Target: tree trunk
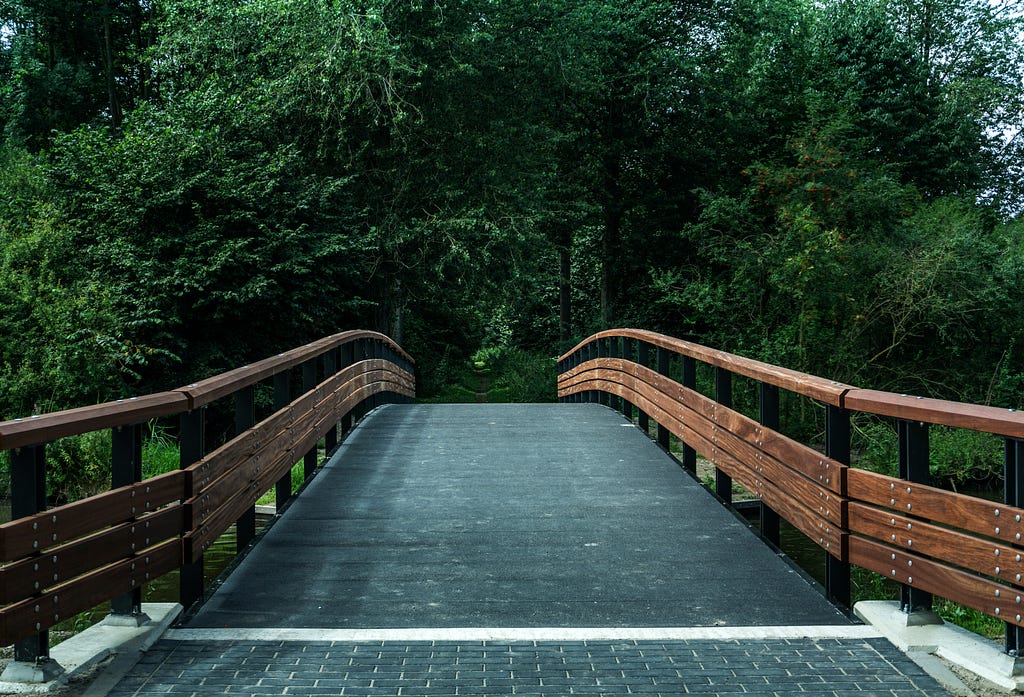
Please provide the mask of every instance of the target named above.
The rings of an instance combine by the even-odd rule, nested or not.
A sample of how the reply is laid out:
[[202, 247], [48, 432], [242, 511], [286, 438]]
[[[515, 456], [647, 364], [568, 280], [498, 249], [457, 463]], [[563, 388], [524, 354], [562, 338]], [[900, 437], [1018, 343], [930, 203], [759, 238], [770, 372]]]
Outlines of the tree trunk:
[[560, 301], [559, 320], [559, 340], [564, 344], [570, 340], [572, 335], [571, 298], [571, 261], [572, 231], [568, 225], [563, 224], [559, 246], [559, 297]]

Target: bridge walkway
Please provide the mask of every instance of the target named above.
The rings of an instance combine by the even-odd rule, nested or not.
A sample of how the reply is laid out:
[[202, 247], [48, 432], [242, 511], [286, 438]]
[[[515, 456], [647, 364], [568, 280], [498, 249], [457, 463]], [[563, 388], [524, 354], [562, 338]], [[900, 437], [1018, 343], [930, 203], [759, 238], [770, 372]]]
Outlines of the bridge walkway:
[[360, 424], [330, 461], [194, 616], [159, 642], [110, 695], [192, 694], [309, 695], [657, 694], [802, 693], [865, 697], [944, 694], [939, 686], [886, 641], [836, 610], [808, 580], [776, 555], [643, 434], [614, 411], [595, 405], [479, 405], [393, 405], [377, 410]]

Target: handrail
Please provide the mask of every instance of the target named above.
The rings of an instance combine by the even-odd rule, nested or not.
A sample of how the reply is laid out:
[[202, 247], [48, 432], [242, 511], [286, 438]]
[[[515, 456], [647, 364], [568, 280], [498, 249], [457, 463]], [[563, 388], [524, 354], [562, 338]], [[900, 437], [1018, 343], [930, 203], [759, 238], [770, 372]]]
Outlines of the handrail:
[[[338, 425], [346, 433], [357, 419], [384, 401], [407, 401], [415, 396], [414, 360], [393, 341], [381, 333], [360, 330], [339, 333], [258, 362], [167, 392], [0, 423], [0, 450], [12, 451], [12, 501], [16, 519], [0, 526], [0, 646], [15, 643], [15, 660], [47, 660], [48, 650], [47, 628], [107, 600], [113, 600], [115, 614], [136, 614], [141, 606], [141, 585], [165, 573], [181, 568], [181, 601], [186, 607], [202, 595], [202, 554], [231, 524], [239, 523], [238, 547], [243, 549], [254, 528], [254, 503], [267, 489], [276, 488], [278, 507], [291, 496], [291, 468], [302, 461], [308, 478], [317, 464], [317, 443], [323, 439], [328, 454], [338, 443]], [[107, 492], [49, 510], [45, 506], [46, 447], [53, 439], [112, 428], [115, 487]], [[174, 415], [181, 417], [181, 469], [141, 481], [142, 423]], [[218, 399], [235, 397], [236, 436], [204, 456], [204, 407]], [[256, 422], [252, 387], [274, 377], [274, 412]], [[302, 366], [301, 394], [294, 396], [289, 373]]]
[[409, 355], [387, 336], [377, 332], [364, 330], [354, 330], [336, 334], [263, 360], [169, 391], [78, 408], [0, 422], [0, 451], [48, 442], [59, 438], [77, 435], [102, 429], [142, 422], [190, 411], [308, 361], [319, 357], [343, 345], [364, 339], [381, 341], [411, 366], [415, 363]]
[[[716, 494], [730, 503], [734, 479], [761, 500], [763, 533], [778, 545], [777, 516], [782, 516], [827, 551], [827, 590], [834, 599], [849, 605], [849, 566], [853, 564], [881, 574], [901, 584], [901, 605], [907, 613], [930, 609], [933, 593], [996, 617], [1007, 624], [1007, 651], [1024, 649], [1024, 450], [1024, 414], [1014, 410], [861, 389], [642, 330], [618, 328], [593, 335], [559, 358], [559, 400], [598, 403], [620, 409], [631, 418], [636, 407], [640, 427], [647, 431], [650, 418], [658, 424], [658, 441], [668, 448], [670, 432], [683, 443], [683, 465], [693, 471], [698, 452], [716, 467]], [[929, 486], [928, 426], [934, 424], [987, 432], [1006, 439], [1006, 503], [997, 503]], [[896, 419], [899, 440], [899, 478], [850, 467], [850, 411]], [[822, 402], [826, 409], [826, 445], [823, 453], [799, 443], [779, 432], [779, 388]], [[731, 376], [734, 372], [760, 382], [761, 399], [759, 421], [731, 409]], [[716, 398], [708, 398], [696, 390], [696, 360], [715, 367]], [[683, 357], [682, 383], [669, 376], [672, 356]]]

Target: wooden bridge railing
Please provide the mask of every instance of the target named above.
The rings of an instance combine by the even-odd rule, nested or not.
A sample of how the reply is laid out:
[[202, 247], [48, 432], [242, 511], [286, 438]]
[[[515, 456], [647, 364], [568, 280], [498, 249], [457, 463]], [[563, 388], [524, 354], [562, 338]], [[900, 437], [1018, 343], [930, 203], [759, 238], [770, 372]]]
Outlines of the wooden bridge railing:
[[[622, 329], [597, 333], [560, 358], [559, 396], [562, 401], [597, 402], [622, 410], [630, 418], [637, 407], [639, 427], [647, 431], [650, 418], [657, 422], [657, 440], [668, 449], [670, 433], [683, 442], [682, 465], [694, 472], [698, 453], [715, 465], [717, 495], [731, 502], [733, 479], [761, 499], [762, 533], [778, 545], [780, 515], [826, 551], [826, 589], [835, 600], [850, 605], [850, 564], [874, 571], [901, 584], [901, 609], [909, 613], [931, 610], [933, 593], [1005, 621], [1007, 651], [1024, 650], [1024, 508], [1024, 414], [1005, 409], [866, 390], [752, 360], [647, 331]], [[1005, 504], [929, 486], [929, 427], [934, 424], [992, 433], [1005, 440]], [[899, 477], [890, 477], [850, 466], [851, 411], [896, 419]], [[826, 411], [824, 452], [819, 452], [779, 432], [779, 389], [816, 400]], [[760, 417], [755, 421], [732, 408], [732, 374], [758, 381]], [[696, 391], [696, 363], [710, 365], [715, 375], [715, 400]]]
[[[44, 662], [48, 657], [48, 628], [110, 599], [114, 613], [136, 618], [141, 610], [141, 585], [167, 572], [180, 568], [181, 603], [187, 608], [203, 594], [203, 552], [231, 525], [236, 523], [238, 550], [245, 548], [255, 533], [255, 502], [273, 486], [279, 508], [292, 495], [291, 468], [301, 460], [307, 478], [318, 464], [317, 443], [322, 440], [328, 453], [338, 444], [338, 425], [345, 432], [370, 409], [387, 401], [404, 401], [415, 397], [414, 361], [387, 336], [369, 331], [348, 331], [170, 392], [0, 423], [0, 451], [11, 451], [12, 521], [0, 527], [0, 646], [14, 643], [16, 661]], [[54, 439], [112, 429], [112, 490], [56, 508], [46, 509], [46, 445]], [[142, 426], [154, 418], [179, 417], [180, 469], [142, 481]], [[206, 406], [224, 398], [234, 398], [234, 437], [205, 455]], [[273, 380], [273, 413], [256, 424], [256, 386]], [[301, 375], [301, 385], [292, 386], [292, 374]]]

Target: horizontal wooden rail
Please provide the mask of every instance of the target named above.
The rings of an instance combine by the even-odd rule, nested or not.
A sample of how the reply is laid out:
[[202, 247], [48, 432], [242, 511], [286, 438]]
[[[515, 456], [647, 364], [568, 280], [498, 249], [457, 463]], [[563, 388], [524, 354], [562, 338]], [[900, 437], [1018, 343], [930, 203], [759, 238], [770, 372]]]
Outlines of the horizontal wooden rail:
[[[317, 443], [325, 438], [329, 448], [336, 440], [338, 423], [357, 417], [382, 400], [415, 398], [413, 359], [385, 335], [365, 330], [340, 333], [245, 367], [168, 392], [79, 409], [0, 423], [0, 449], [11, 450], [19, 464], [12, 470], [12, 491], [25, 476], [36, 498], [45, 473], [45, 444], [54, 439], [104, 429], [120, 429], [156, 418], [182, 416], [182, 468], [65, 505], [25, 515], [0, 527], [0, 646], [44, 635], [48, 628], [104, 601], [134, 592], [149, 581], [172, 570], [200, 563], [204, 551], [234, 523], [250, 513], [261, 494], [290, 478], [290, 469], [316, 452]], [[257, 384], [303, 366], [303, 392], [204, 457], [201, 441], [186, 443], [186, 420], [202, 414], [201, 408], [220, 398], [241, 395]], [[186, 452], [200, 451], [190, 462]], [[287, 379], [274, 388], [288, 387]], [[133, 446], [141, 454], [141, 440]]]
[[[1006, 439], [1009, 500], [1013, 490], [1024, 492], [1024, 415], [1017, 411], [864, 389], [789, 370], [643, 330], [619, 329], [596, 333], [560, 358], [559, 396], [562, 401], [595, 401], [615, 405], [601, 394], [621, 400], [625, 415], [639, 408], [641, 426], [650, 419], [706, 459], [731, 480], [735, 480], [824, 549], [841, 568], [852, 563], [901, 583], [905, 610], [913, 611], [933, 593], [984, 612], [1008, 623], [1007, 649], [1024, 649], [1024, 573], [1024, 507], [997, 503], [928, 485], [927, 427], [937, 425], [987, 432]], [[727, 374], [737, 374], [821, 402], [829, 411], [829, 450], [842, 454], [831, 458], [731, 408], [729, 404], [706, 397], [693, 388], [696, 373], [690, 367], [689, 387], [668, 376], [672, 356], [703, 363]], [[895, 419], [899, 427], [901, 479], [848, 466], [850, 411]], [[657, 355], [658, 370], [651, 368], [652, 348]]]

